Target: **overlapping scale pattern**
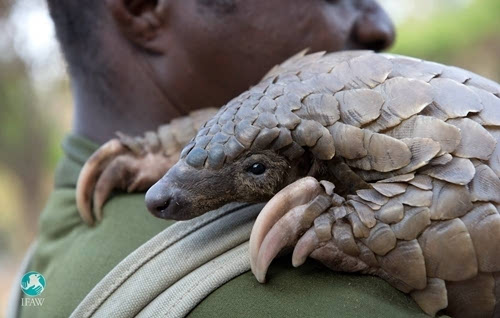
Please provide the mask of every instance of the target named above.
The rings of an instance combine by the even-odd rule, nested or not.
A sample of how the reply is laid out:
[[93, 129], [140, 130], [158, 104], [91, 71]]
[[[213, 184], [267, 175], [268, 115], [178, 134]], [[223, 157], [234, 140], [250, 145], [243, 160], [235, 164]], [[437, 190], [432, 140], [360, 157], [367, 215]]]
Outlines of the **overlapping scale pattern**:
[[[295, 159], [308, 150], [320, 160], [340, 158], [357, 174], [373, 186], [348, 197], [343, 206], [330, 209], [330, 216], [317, 222], [322, 238], [330, 241], [324, 248], [337, 255], [344, 253], [351, 261], [353, 257], [364, 264], [356, 269], [381, 276], [398, 288], [411, 294], [418, 304], [431, 316], [446, 308], [448, 313], [465, 317], [500, 316], [500, 247], [500, 109], [500, 86], [475, 74], [456, 68], [391, 54], [377, 54], [367, 51], [355, 51], [346, 53], [298, 55], [272, 70], [261, 83], [228, 103], [201, 129], [190, 148], [181, 155], [188, 163], [199, 169], [217, 169], [251, 149], [272, 149]], [[323, 230], [331, 227], [331, 236]]]

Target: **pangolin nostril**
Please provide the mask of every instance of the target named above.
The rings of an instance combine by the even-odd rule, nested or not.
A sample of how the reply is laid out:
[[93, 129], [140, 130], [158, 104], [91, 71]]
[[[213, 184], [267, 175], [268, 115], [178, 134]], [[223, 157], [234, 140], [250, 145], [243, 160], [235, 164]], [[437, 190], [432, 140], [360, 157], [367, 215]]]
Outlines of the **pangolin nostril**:
[[171, 199], [169, 199], [165, 201], [164, 200], [163, 204], [160, 205], [155, 208], [156, 212], [161, 213], [167, 209], [171, 201]]
[[173, 198], [172, 199], [172, 194], [167, 186], [160, 181], [154, 185], [148, 190], [146, 194], [145, 199], [146, 204], [149, 211], [156, 216], [159, 216], [165, 213], [166, 210], [168, 210], [169, 206], [172, 202]]

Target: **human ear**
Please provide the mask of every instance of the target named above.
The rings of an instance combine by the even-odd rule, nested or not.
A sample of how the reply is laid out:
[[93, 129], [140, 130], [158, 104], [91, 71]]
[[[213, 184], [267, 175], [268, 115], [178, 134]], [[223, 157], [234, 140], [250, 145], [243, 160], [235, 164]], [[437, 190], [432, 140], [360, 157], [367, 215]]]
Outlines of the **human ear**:
[[129, 40], [140, 47], [152, 52], [159, 53], [164, 52], [164, 43], [160, 39], [162, 34], [165, 30], [166, 20], [170, 0], [106, 0], [107, 6], [115, 23], [123, 35]]

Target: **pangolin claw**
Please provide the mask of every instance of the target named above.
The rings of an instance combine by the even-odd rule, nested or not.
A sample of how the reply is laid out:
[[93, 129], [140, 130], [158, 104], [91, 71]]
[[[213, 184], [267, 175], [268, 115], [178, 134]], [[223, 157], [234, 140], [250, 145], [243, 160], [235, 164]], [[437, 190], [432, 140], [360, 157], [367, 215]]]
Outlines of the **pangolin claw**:
[[[257, 218], [252, 231], [250, 239], [250, 256], [252, 272], [255, 273], [257, 257], [263, 241], [265, 237], [275, 223], [293, 207], [307, 203], [314, 197], [320, 193], [321, 187], [317, 180], [311, 177], [307, 177], [299, 180], [286, 187], [274, 196], [265, 206]], [[296, 196], [296, 193], [304, 193], [309, 195]]]
[[[315, 179], [310, 177], [306, 177], [295, 182], [283, 189], [271, 199], [259, 215], [253, 229], [250, 240], [250, 250], [252, 271], [260, 283], [265, 282], [265, 278], [269, 265], [282, 249], [286, 247], [294, 246], [302, 235], [312, 226], [315, 219], [331, 206], [331, 198], [326, 196], [320, 183]], [[308, 252], [303, 252], [301, 248], [297, 255], [298, 262], [293, 262], [299, 264], [302, 258], [307, 258]], [[308, 246], [304, 251], [312, 252]], [[310, 245], [308, 240], [305, 245]]]
[[298, 241], [294, 249], [292, 257], [292, 264], [294, 267], [298, 267], [302, 265], [313, 251], [318, 247], [320, 242], [316, 233], [315, 228], [310, 228]]
[[[77, 207], [81, 217], [88, 225], [94, 225], [94, 218], [92, 213], [91, 204], [92, 193], [94, 192], [94, 186], [103, 170], [110, 160], [115, 157], [126, 152], [127, 148], [121, 143], [119, 139], [112, 139], [99, 148], [87, 161], [84, 165], [79, 176], [76, 189], [76, 197]], [[94, 207], [99, 206], [98, 202], [102, 201], [103, 196], [99, 196], [94, 202]]]
[[130, 142], [125, 141], [120, 136], [120, 140], [116, 139], [111, 140], [94, 153], [84, 166], [80, 175], [77, 186], [77, 206], [83, 220], [91, 226], [94, 222], [94, 217], [92, 214], [91, 204], [97, 221], [101, 220], [103, 215], [102, 208], [108, 198], [113, 190], [117, 189], [129, 192], [140, 191], [146, 190], [163, 176], [169, 168], [173, 166], [178, 159], [178, 152], [166, 157], [161, 151], [151, 152], [153, 151], [147, 147], [138, 148], [140, 144], [136, 145], [134, 150], [130, 148]]

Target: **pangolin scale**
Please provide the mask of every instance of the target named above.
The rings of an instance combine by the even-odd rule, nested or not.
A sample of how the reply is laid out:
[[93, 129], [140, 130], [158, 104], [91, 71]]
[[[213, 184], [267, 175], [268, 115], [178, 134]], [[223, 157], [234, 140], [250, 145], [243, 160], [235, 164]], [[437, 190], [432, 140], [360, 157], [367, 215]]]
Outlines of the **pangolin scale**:
[[[320, 181], [324, 191], [335, 204], [328, 203], [329, 209], [314, 220], [317, 245], [307, 255], [315, 256], [332, 269], [377, 275], [411, 296], [427, 314], [445, 313], [455, 317], [500, 317], [500, 222], [500, 85], [462, 69], [393, 54], [378, 54], [368, 51], [351, 51], [338, 53], [299, 54], [271, 70], [260, 83], [223, 106], [213, 118], [206, 122], [182, 152], [178, 163], [170, 170], [180, 174], [187, 169], [216, 172], [252, 153], [270, 149], [293, 162], [310, 153], [315, 160], [340, 171], [333, 183]], [[334, 187], [346, 189], [341, 197], [333, 193]], [[257, 249], [262, 245], [263, 237], [257, 239]], [[167, 173], [164, 182], [172, 180]]]

